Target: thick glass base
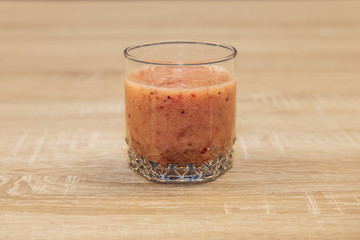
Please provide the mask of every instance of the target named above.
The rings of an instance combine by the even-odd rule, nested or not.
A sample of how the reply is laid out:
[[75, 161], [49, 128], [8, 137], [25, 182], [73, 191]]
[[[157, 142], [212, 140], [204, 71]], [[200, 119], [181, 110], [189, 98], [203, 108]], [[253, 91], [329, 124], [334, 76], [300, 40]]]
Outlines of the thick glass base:
[[136, 172], [150, 181], [162, 183], [196, 183], [212, 181], [232, 167], [232, 159], [233, 149], [231, 148], [223, 154], [213, 159], [206, 162], [201, 166], [199, 167], [194, 164], [188, 164], [184, 167], [178, 167], [177, 164], [170, 164], [166, 167], [160, 166], [157, 162], [153, 162], [142, 157], [137, 154], [131, 149], [128, 150], [128, 154], [130, 159], [129, 167]]

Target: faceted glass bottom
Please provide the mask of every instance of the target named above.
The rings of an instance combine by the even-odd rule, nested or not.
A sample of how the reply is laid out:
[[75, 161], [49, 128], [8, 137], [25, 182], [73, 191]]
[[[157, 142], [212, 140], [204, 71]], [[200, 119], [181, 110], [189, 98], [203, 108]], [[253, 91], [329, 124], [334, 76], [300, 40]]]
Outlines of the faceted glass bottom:
[[148, 160], [136, 153], [129, 147], [128, 153], [130, 160], [129, 167], [136, 172], [150, 181], [162, 183], [196, 183], [212, 181], [232, 167], [232, 159], [233, 149], [231, 148], [223, 154], [213, 159], [206, 162], [201, 166], [199, 167], [194, 164], [187, 163], [185, 167], [178, 167], [177, 164], [170, 164], [166, 167], [162, 167], [156, 162]]

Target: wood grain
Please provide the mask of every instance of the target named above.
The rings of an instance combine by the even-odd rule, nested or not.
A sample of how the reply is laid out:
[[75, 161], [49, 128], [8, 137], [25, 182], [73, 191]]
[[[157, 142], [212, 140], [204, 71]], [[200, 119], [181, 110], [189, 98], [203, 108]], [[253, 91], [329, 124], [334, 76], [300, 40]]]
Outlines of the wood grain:
[[[188, 2], [143, 1], [108, 2], [82, 1], [76, 2], [0, 2], [0, 239], [282, 239], [360, 239], [360, 14], [360, 3], [355, 1], [272, 1]], [[122, 50], [132, 43], [162, 39], [199, 39], [225, 42], [233, 45], [239, 50], [238, 67], [238, 101], [237, 122], [238, 140], [235, 147], [234, 168], [214, 182], [196, 185], [162, 185], [150, 183], [128, 169], [124, 138], [123, 63]]]

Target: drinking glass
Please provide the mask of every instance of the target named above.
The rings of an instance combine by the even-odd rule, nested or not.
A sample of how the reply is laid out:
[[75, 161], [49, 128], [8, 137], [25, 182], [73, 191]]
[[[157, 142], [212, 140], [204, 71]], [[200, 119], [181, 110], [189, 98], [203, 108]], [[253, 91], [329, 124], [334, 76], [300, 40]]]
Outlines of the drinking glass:
[[128, 145], [129, 166], [133, 170], [150, 181], [166, 183], [197, 182], [204, 182], [211, 181], [232, 167], [233, 144], [235, 140], [236, 108], [236, 96], [235, 61], [237, 50], [230, 45], [201, 41], [160, 41], [133, 45], [125, 49], [125, 93], [126, 141]]

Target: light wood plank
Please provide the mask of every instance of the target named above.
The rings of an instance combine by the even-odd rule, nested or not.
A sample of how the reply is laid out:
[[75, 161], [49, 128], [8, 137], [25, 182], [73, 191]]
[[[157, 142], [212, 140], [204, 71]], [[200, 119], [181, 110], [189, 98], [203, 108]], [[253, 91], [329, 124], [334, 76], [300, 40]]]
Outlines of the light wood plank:
[[[223, 239], [358, 239], [360, 235], [360, 28], [360, 3], [355, 1], [205, 1], [191, 2], [141, 1], [107, 2], [85, 1], [71, 2], [22, 1], [0, 2], [0, 239]], [[238, 140], [236, 144], [234, 167], [214, 182], [196, 185], [162, 185], [150, 183], [129, 170], [127, 166], [126, 145], [124, 141], [123, 66], [122, 50], [132, 43], [162, 39], [199, 39], [225, 42], [234, 45], [239, 50], [238, 67], [238, 101], [237, 122]]]

